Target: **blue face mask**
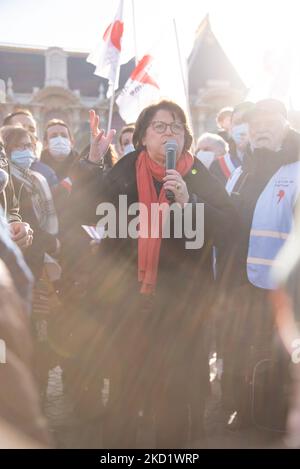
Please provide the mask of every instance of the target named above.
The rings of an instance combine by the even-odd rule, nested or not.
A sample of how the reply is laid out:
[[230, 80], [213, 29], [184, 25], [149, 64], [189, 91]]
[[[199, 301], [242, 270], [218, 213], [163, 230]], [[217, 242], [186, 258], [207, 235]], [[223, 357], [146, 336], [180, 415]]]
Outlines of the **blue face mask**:
[[124, 156], [136, 150], [135, 149], [135, 148], [133, 144], [130, 143], [124, 146], [124, 150], [123, 154]]
[[249, 139], [249, 131], [248, 124], [246, 123], [241, 123], [243, 124], [233, 126], [231, 130], [231, 134], [232, 138], [236, 144], [238, 146], [242, 144], [247, 144], [247, 143]]
[[211, 151], [207, 151], [199, 150], [196, 155], [196, 156], [209, 170], [210, 165], [211, 165], [215, 158], [215, 153]]
[[23, 169], [28, 169], [36, 159], [36, 157], [33, 152], [32, 150], [26, 149], [24, 150], [16, 150], [11, 153], [11, 162]]

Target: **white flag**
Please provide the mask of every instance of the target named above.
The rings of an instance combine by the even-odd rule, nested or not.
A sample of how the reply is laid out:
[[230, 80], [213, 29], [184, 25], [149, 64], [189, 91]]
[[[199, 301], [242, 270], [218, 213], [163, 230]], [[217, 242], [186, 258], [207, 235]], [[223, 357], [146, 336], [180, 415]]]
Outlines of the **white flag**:
[[152, 52], [143, 56], [133, 71], [116, 101], [118, 105], [120, 114], [123, 120], [128, 123], [135, 122], [142, 109], [156, 101], [163, 98], [174, 100], [177, 103], [187, 112], [187, 105], [186, 94], [183, 77], [186, 80], [187, 72], [187, 66], [186, 61], [180, 64], [176, 41], [175, 32], [171, 23], [165, 29], [164, 34], [157, 43]]
[[[266, 51], [263, 58], [262, 69], [248, 93], [247, 100], [256, 101], [263, 99], [272, 98], [282, 101], [289, 109], [293, 103], [295, 96], [297, 97], [297, 93], [295, 93], [295, 76], [298, 76], [295, 72], [297, 66], [299, 67], [299, 60], [295, 60], [297, 57], [293, 45], [288, 43], [275, 50], [275, 49]], [[299, 86], [297, 81], [297, 83], [296, 90]]]
[[161, 91], [159, 85], [154, 77], [155, 73], [153, 69], [153, 57], [150, 55], [145, 55], [139, 62], [131, 74], [116, 102], [119, 108], [119, 112], [123, 120], [128, 123], [131, 122], [135, 122], [141, 110], [152, 102], [158, 100], [161, 95]]
[[120, 0], [118, 10], [112, 23], [106, 29], [100, 44], [96, 48], [87, 58], [87, 61], [96, 66], [94, 74], [109, 80], [109, 85], [112, 86], [114, 85], [117, 90], [119, 80], [120, 64], [121, 45], [124, 27], [123, 19], [123, 0]]

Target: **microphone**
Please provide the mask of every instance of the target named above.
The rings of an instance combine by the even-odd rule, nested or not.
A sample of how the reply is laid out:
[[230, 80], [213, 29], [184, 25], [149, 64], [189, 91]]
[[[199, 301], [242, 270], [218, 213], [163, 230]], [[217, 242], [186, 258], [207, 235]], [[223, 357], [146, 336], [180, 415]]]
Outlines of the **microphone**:
[[[165, 160], [165, 164], [166, 170], [171, 169], [175, 169], [176, 167], [176, 154], [178, 149], [178, 145], [176, 141], [174, 140], [168, 140], [165, 144], [165, 151], [166, 155]], [[166, 190], [166, 197], [170, 202], [174, 202], [175, 198], [174, 193], [170, 190]]]

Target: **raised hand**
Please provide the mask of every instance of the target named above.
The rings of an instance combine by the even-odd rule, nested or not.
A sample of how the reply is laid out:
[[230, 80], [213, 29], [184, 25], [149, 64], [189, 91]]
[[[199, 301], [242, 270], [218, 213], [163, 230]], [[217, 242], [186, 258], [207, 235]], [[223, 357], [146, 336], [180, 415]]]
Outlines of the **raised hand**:
[[89, 156], [88, 160], [96, 164], [100, 163], [113, 139], [116, 133], [116, 129], [111, 129], [106, 136], [104, 129], [99, 128], [100, 122], [100, 117], [96, 114], [94, 110], [89, 110], [90, 123], [91, 139]]

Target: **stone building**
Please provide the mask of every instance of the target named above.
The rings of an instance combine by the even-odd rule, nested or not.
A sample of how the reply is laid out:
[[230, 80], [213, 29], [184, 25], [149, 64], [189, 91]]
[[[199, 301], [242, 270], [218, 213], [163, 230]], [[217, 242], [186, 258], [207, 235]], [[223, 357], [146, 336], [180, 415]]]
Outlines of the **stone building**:
[[[88, 110], [93, 108], [100, 114], [104, 128], [107, 122], [109, 103], [106, 97], [107, 81], [93, 74], [94, 66], [86, 62], [87, 53], [64, 50], [58, 47], [42, 48], [0, 44], [0, 121], [17, 107], [25, 107], [31, 110], [37, 121], [39, 137], [41, 138], [45, 123], [51, 118], [60, 118], [66, 121], [73, 129], [78, 150], [84, 148], [89, 138]], [[196, 138], [205, 130], [215, 130], [215, 114], [223, 105], [233, 105], [242, 100], [245, 93], [244, 85], [212, 32], [208, 17], [206, 17], [198, 28], [193, 49], [188, 61], [189, 69], [189, 94], [193, 126]], [[134, 67], [134, 59], [121, 67], [119, 88], [122, 88]], [[112, 127], [119, 129], [123, 123], [116, 106], [113, 115]]]
[[[31, 48], [23, 46], [0, 45], [0, 77], [4, 82], [6, 86], [2, 86], [2, 102], [0, 106], [0, 119], [1, 123], [4, 117], [18, 107], [26, 107], [31, 111], [37, 120], [39, 137], [42, 138], [42, 133], [46, 122], [52, 118], [60, 118], [70, 125], [73, 130], [79, 151], [88, 142], [89, 134], [88, 110], [92, 108], [98, 112], [102, 119], [102, 124], [105, 128], [107, 121], [109, 103], [106, 98], [107, 80], [98, 77], [93, 74], [94, 66], [86, 62], [87, 53], [66, 51], [58, 47], [44, 48]], [[123, 86], [134, 65], [134, 60], [121, 67], [120, 86]], [[123, 123], [118, 113], [114, 111], [112, 126], [118, 129]]]

